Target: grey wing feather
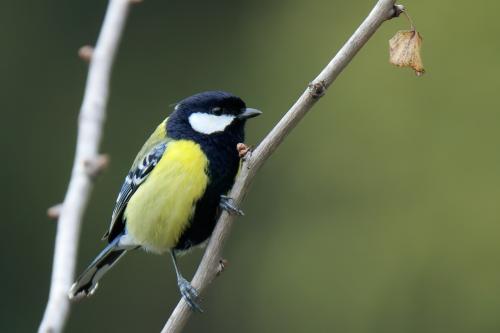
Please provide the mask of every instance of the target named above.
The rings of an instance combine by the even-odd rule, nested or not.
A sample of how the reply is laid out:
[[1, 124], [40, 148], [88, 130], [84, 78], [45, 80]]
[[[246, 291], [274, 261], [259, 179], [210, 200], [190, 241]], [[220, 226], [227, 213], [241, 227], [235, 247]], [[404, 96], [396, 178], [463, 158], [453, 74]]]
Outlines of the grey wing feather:
[[135, 168], [131, 169], [125, 179], [117, 198], [115, 206], [112, 214], [111, 223], [109, 229], [103, 237], [103, 239], [108, 239], [108, 241], [112, 241], [116, 236], [122, 232], [125, 226], [122, 218], [121, 218], [127, 204], [131, 197], [139, 187], [147, 178], [150, 173], [158, 163], [166, 149], [168, 142], [166, 141], [153, 147], [137, 165]]

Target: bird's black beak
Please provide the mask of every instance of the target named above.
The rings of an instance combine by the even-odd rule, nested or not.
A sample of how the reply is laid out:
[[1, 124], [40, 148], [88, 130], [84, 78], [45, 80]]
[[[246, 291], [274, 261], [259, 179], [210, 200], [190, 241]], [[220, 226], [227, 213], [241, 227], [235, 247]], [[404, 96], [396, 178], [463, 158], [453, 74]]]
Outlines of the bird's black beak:
[[262, 112], [262, 111], [256, 109], [250, 108], [246, 108], [242, 113], [237, 116], [238, 119], [243, 120], [244, 120], [258, 116], [263, 113]]

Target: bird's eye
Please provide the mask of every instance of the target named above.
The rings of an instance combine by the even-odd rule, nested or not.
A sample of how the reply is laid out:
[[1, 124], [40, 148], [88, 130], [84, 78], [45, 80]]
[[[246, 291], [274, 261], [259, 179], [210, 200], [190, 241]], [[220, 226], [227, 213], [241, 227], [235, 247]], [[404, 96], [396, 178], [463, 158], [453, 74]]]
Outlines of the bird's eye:
[[218, 116], [222, 114], [223, 109], [220, 107], [214, 107], [212, 110], [212, 112], [213, 114]]

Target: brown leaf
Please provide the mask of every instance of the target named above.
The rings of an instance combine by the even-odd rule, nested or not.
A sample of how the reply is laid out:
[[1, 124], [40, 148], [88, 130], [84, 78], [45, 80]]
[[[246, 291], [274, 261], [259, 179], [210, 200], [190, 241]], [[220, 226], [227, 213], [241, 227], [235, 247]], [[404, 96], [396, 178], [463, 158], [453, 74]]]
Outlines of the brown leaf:
[[411, 67], [415, 72], [418, 77], [425, 72], [422, 61], [420, 51], [421, 51], [422, 39], [421, 35], [416, 30], [407, 30], [405, 31], [399, 31], [389, 40], [390, 52], [390, 63], [391, 63], [399, 67]]

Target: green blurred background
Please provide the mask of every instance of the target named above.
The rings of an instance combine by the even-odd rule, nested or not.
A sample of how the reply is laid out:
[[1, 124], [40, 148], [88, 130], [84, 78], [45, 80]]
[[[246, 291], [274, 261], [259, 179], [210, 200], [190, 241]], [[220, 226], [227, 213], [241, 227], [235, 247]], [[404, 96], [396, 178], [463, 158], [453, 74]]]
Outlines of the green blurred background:
[[[321, 100], [259, 173], [244, 205], [246, 217], [238, 219], [224, 253], [230, 266], [204, 296], [205, 314], [192, 316], [186, 332], [498, 332], [500, 328], [500, 151], [500, 117], [498, 91], [500, 68], [499, 1], [423, 1], [405, 3], [424, 39], [423, 59], [428, 73], [419, 79], [408, 69], [398, 69], [388, 64], [388, 41], [395, 31], [409, 27], [404, 18], [385, 23]], [[168, 105], [201, 90], [223, 89], [242, 96], [250, 106], [264, 110], [265, 115], [248, 124], [248, 144], [256, 144], [266, 134], [365, 17], [375, 1], [211, 1], [145, 1], [131, 11], [114, 70], [102, 151], [111, 155], [112, 165], [96, 184], [83, 224], [77, 271], [85, 267], [104, 244], [98, 240], [107, 227], [117, 191], [133, 157], [147, 135], [172, 109]], [[3, 215], [0, 332], [34, 332], [41, 318], [48, 294], [56, 223], [47, 219], [45, 209], [63, 198], [73, 160], [77, 114], [81, 101], [88, 66], [77, 58], [78, 47], [95, 41], [106, 6], [106, 1], [6, 1], [1, 8], [0, 96], [4, 191], [0, 191]], [[67, 328], [67, 332], [159, 332], [179, 298], [170, 258], [136, 252], [126, 257], [103, 281], [95, 297], [74, 305]], [[202, 253], [198, 250], [180, 260], [186, 276], [193, 274]]]

